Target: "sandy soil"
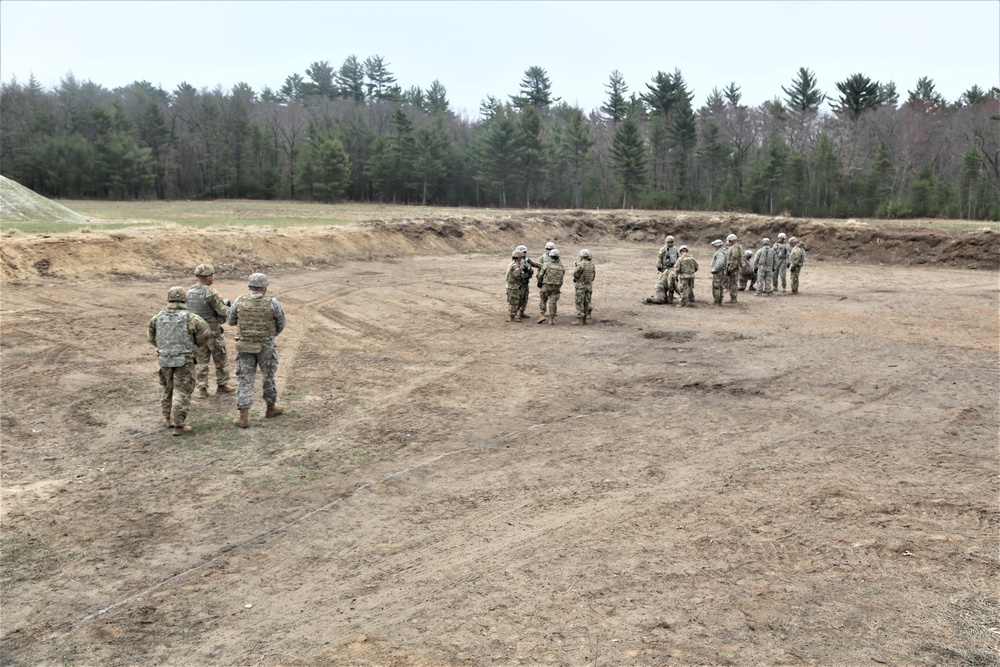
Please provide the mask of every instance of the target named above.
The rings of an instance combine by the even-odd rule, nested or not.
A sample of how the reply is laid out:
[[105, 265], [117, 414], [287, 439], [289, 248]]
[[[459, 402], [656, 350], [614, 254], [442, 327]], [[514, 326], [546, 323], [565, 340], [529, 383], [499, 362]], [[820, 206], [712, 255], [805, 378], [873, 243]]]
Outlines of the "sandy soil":
[[874, 240], [836, 255], [814, 241], [799, 296], [749, 297], [717, 309], [710, 304], [708, 262], [716, 230], [697, 228], [697, 309], [640, 305], [654, 283], [657, 230], [563, 225], [555, 234], [567, 256], [589, 246], [597, 262], [593, 324], [572, 327], [572, 288], [565, 289], [556, 326], [506, 322], [503, 278], [510, 239], [527, 240], [534, 255], [548, 237], [544, 220], [519, 220], [474, 233], [456, 222], [424, 229], [377, 224], [346, 232], [285, 232], [248, 240], [218, 232], [216, 285], [226, 297], [239, 295], [248, 268], [266, 268], [290, 321], [279, 341], [279, 388], [286, 415], [264, 421], [259, 396], [247, 432], [233, 428], [234, 402], [225, 395], [194, 402], [191, 436], [173, 437], [160, 426], [155, 356], [144, 331], [171, 283], [193, 283], [179, 267], [196, 264], [195, 232], [96, 234], [4, 239], [2, 318], [2, 662], [6, 665], [566, 665], [997, 665], [1000, 648], [998, 464], [1000, 386], [998, 286], [994, 233], [977, 256], [941, 255], [942, 242], [920, 238], [901, 247], [902, 258], [938, 253], [935, 266], [855, 262]]

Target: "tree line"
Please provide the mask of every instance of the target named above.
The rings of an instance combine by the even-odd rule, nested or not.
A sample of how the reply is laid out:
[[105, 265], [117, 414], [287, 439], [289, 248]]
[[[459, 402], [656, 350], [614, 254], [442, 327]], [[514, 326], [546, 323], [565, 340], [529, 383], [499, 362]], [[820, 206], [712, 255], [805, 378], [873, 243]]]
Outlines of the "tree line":
[[230, 89], [199, 90], [184, 82], [169, 92], [142, 80], [113, 90], [69, 74], [52, 90], [33, 79], [0, 83], [0, 173], [48, 197], [139, 199], [238, 198], [376, 202], [454, 206], [724, 210], [816, 217], [926, 217], [1000, 220], [1000, 89], [972, 86], [957, 101], [945, 101], [930, 78], [921, 78], [902, 100], [893, 82], [877, 82], [860, 73], [835, 84], [835, 92], [821, 91], [815, 73], [802, 66], [777, 97], [759, 106], [744, 106], [737, 83], [713, 89], [699, 109], [680, 70], [658, 71], [639, 91], [631, 91], [618, 70], [609, 75], [601, 108], [585, 111], [556, 99], [544, 68], [528, 67], [514, 95], [484, 98], [475, 121], [454, 114], [441, 81], [402, 89], [381, 56], [350, 57], [337, 69], [324, 60], [286, 78], [281, 88], [256, 91], [243, 82]]

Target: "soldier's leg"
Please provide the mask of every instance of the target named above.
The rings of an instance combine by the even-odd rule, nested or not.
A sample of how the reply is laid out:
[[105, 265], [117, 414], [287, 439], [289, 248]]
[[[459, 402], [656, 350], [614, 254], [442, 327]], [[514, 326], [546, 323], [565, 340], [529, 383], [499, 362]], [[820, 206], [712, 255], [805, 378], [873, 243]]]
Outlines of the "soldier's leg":
[[158, 372], [159, 382], [162, 388], [161, 397], [161, 412], [163, 416], [165, 426], [171, 426], [172, 397], [173, 389], [173, 369], [168, 367], [160, 367]]
[[213, 338], [210, 337], [208, 343], [203, 347], [195, 347], [196, 369], [195, 374], [196, 386], [199, 390], [208, 388], [209, 365], [212, 354]]
[[253, 392], [256, 374], [257, 364], [257, 355], [253, 353], [243, 352], [238, 352], [236, 362], [236, 374], [238, 382], [238, 387], [236, 397], [236, 405], [238, 410], [248, 409], [252, 406], [253, 400]]
[[508, 309], [509, 319], [514, 320], [519, 311], [520, 304], [521, 288], [519, 287], [507, 289]]
[[585, 291], [585, 316], [590, 316], [592, 312], [592, 287], [588, 287]]
[[549, 310], [548, 312], [550, 317], [555, 317], [557, 313], [557, 303], [559, 299], [560, 295], [560, 287], [554, 287], [550, 295], [548, 300], [549, 306]]
[[521, 286], [519, 293], [518, 310], [518, 314], [522, 317], [524, 316], [524, 312], [528, 304], [530, 291], [528, 283]]
[[257, 356], [262, 378], [262, 392], [264, 401], [268, 406], [272, 406], [277, 403], [278, 395], [275, 376], [279, 366], [277, 351], [275, 346], [265, 346]]
[[576, 317], [581, 318], [585, 317], [587, 313], [586, 294], [586, 289], [576, 285], [575, 290], [575, 297]]
[[791, 268], [791, 293], [798, 293], [799, 281], [799, 268]]
[[174, 369], [173, 388], [172, 420], [174, 428], [183, 427], [190, 408], [191, 395], [195, 388], [195, 365], [193, 361], [184, 366]]
[[228, 353], [224, 334], [220, 332], [215, 336], [213, 344], [212, 357], [215, 365], [216, 377], [216, 383], [221, 386], [226, 385], [231, 381], [231, 371], [228, 359]]

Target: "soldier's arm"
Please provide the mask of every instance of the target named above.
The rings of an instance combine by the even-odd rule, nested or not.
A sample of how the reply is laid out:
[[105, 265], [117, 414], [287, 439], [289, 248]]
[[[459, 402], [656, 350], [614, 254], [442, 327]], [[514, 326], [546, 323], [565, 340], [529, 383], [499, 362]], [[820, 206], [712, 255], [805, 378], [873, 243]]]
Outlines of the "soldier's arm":
[[286, 325], [286, 316], [283, 309], [276, 299], [272, 298], [270, 300], [271, 311], [275, 321], [275, 326], [276, 328], [275, 335], [281, 334]]
[[213, 287], [206, 291], [206, 300], [210, 307], [212, 307], [218, 316], [225, 320], [228, 316], [229, 308], [225, 303], [219, 294]]
[[231, 326], [236, 326], [238, 323], [238, 317], [237, 306], [239, 302], [239, 298], [238, 298], [229, 309], [227, 314], [226, 323]]
[[211, 335], [211, 329], [207, 322], [200, 316], [190, 312], [189, 317], [189, 331], [193, 334], [195, 345], [202, 348], [208, 341]]
[[148, 325], [147, 337], [147, 341], [154, 346], [156, 345], [156, 328], [157, 316], [154, 316], [150, 321]]
[[539, 270], [542, 266], [542, 264], [533, 260], [529, 258], [526, 258], [526, 261], [533, 267]]

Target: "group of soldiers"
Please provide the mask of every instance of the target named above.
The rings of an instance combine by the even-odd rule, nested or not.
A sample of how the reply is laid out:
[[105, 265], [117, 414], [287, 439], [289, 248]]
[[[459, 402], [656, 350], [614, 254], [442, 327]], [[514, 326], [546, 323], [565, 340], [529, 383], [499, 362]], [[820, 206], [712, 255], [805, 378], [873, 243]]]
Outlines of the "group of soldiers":
[[[232, 423], [237, 427], [248, 428], [257, 368], [261, 373], [266, 418], [276, 417], [285, 411], [277, 403], [278, 396], [275, 378], [278, 360], [275, 338], [285, 328], [286, 320], [284, 310], [276, 299], [266, 296], [269, 278], [263, 273], [251, 273], [247, 282], [249, 293], [238, 297], [234, 303], [222, 298], [213, 286], [215, 271], [213, 265], [201, 264], [194, 269], [198, 282], [186, 290], [180, 286], [171, 287], [167, 294], [167, 306], [149, 321], [147, 339], [158, 350], [159, 380], [162, 389], [161, 406], [164, 426], [172, 429], [173, 435], [178, 436], [191, 431], [192, 427], [186, 423], [192, 394], [197, 398], [208, 398], [209, 361], [214, 363], [218, 395], [235, 393], [238, 416]], [[237, 353], [236, 364], [237, 388], [232, 387], [223, 323], [239, 328], [235, 340]]]
[[[725, 290], [730, 292], [730, 302], [737, 302], [737, 292], [756, 289], [756, 295], [770, 297], [780, 284], [783, 292], [788, 288], [787, 272], [791, 274], [791, 294], [798, 294], [799, 275], [806, 258], [805, 248], [796, 237], [787, 238], [785, 232], [780, 232], [773, 246], [769, 238], [762, 238], [758, 250], [744, 249], [736, 234], [730, 233], [725, 240], [717, 239], [710, 244], [716, 249], [711, 264], [713, 302], [718, 306], [722, 306]], [[699, 267], [697, 262], [689, 253], [687, 246], [674, 247], [674, 236], [667, 236], [658, 253], [657, 268], [661, 275], [654, 286], [654, 294], [644, 299], [645, 304], [673, 304], [675, 295], [680, 296], [679, 308], [694, 304], [694, 279]]]
[[[511, 260], [506, 273], [506, 284], [510, 322], [520, 322], [527, 317], [525, 311], [528, 306], [530, 282], [537, 269], [536, 283], [540, 294], [538, 323], [554, 325], [557, 314], [557, 305], [566, 272], [560, 252], [553, 242], [548, 242], [538, 260], [532, 260], [527, 256], [528, 248], [520, 244], [512, 253]], [[576, 318], [572, 325], [585, 325], [592, 312], [592, 286], [597, 272], [589, 249], [581, 249], [579, 253], [579, 258], [574, 264], [572, 273], [575, 289]]]

